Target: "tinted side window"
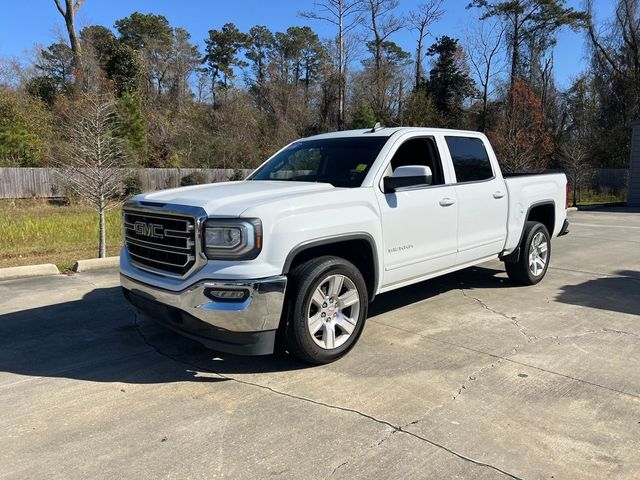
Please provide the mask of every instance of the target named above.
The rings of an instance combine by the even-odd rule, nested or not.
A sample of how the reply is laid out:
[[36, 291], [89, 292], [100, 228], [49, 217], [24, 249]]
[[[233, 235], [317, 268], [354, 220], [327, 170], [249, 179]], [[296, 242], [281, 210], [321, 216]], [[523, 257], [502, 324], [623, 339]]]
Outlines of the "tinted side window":
[[440, 160], [435, 143], [431, 138], [421, 138], [413, 138], [406, 141], [398, 148], [391, 161], [392, 170], [395, 171], [399, 166], [421, 165], [428, 166], [432, 172], [432, 185], [437, 185], [444, 184], [444, 177]]
[[493, 173], [490, 161], [482, 140], [476, 138], [458, 137], [446, 137], [446, 141], [451, 155], [458, 183], [484, 180], [493, 177]]

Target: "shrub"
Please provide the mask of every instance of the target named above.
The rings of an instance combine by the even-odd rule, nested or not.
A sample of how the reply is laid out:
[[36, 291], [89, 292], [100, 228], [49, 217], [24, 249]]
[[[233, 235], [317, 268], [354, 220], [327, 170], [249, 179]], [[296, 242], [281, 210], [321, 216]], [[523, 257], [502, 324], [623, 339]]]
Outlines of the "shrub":
[[137, 173], [133, 173], [124, 179], [124, 196], [130, 197], [142, 193], [142, 183], [138, 174]]
[[202, 184], [207, 183], [205, 176], [202, 172], [196, 171], [182, 177], [180, 183], [181, 186], [187, 186], [198, 185]]
[[242, 170], [240, 169], [234, 169], [232, 175], [229, 177], [229, 181], [237, 181], [244, 180], [245, 176]]

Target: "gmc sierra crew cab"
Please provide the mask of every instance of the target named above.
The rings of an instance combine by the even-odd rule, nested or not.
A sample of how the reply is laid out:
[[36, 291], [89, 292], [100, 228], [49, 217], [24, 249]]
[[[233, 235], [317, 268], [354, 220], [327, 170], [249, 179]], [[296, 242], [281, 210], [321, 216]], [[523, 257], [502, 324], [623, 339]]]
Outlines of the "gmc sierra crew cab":
[[305, 361], [318, 364], [332, 362], [352, 349], [364, 329], [369, 303], [379, 294], [497, 258], [503, 260], [509, 279], [521, 285], [534, 285], [544, 277], [550, 262], [551, 238], [567, 233], [566, 206], [566, 177], [562, 173], [504, 176], [488, 139], [482, 133], [425, 128], [377, 128], [324, 134], [295, 141], [278, 151], [243, 181], [191, 186], [138, 195], [123, 206], [125, 242], [120, 257], [121, 284], [126, 297], [141, 313], [217, 351], [238, 354], [267, 355], [280, 348]]

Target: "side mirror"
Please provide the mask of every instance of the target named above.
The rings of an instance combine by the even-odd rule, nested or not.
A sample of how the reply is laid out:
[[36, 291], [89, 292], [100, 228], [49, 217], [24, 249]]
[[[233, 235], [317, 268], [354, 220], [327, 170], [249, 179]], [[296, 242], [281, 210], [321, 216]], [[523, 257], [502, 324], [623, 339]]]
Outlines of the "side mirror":
[[432, 185], [432, 172], [429, 166], [414, 165], [412, 166], [403, 166], [396, 168], [392, 176], [384, 177], [383, 184], [384, 193], [392, 193], [401, 188], [422, 185]]

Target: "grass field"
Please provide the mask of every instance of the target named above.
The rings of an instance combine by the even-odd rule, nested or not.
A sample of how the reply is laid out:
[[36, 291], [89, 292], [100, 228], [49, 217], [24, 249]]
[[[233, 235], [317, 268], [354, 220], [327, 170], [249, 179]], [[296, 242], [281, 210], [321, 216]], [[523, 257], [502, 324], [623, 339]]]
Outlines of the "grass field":
[[[45, 200], [0, 200], [0, 268], [4, 267], [44, 263], [54, 263], [64, 270], [69, 268], [74, 260], [98, 257], [98, 214], [84, 206], [76, 205], [66, 205]], [[118, 209], [107, 213], [107, 255], [117, 255], [121, 244], [121, 217]]]
[[[0, 200], [0, 268], [14, 266], [44, 263], [55, 263], [63, 271], [69, 269], [74, 260], [98, 257], [98, 214], [85, 206], [42, 200], [37, 200]], [[121, 217], [119, 209], [107, 214], [107, 255], [118, 255], [121, 243]], [[581, 201], [577, 204], [583, 206], [624, 201], [624, 193], [619, 193], [583, 191]]]
[[[585, 188], [580, 192], [577, 203], [578, 207], [583, 206], [604, 205], [609, 204], [622, 203], [626, 202], [626, 191], [623, 189], [618, 191], [614, 191], [607, 188], [603, 188], [598, 191], [595, 191], [589, 188]], [[574, 197], [570, 196], [570, 205]]]

